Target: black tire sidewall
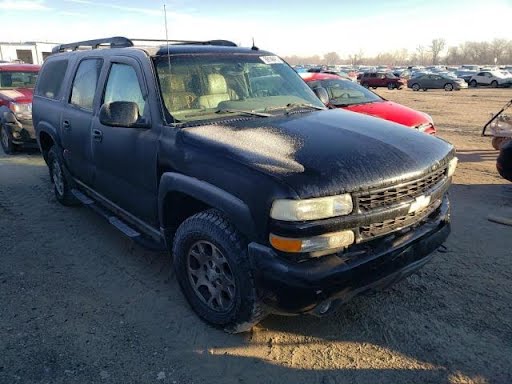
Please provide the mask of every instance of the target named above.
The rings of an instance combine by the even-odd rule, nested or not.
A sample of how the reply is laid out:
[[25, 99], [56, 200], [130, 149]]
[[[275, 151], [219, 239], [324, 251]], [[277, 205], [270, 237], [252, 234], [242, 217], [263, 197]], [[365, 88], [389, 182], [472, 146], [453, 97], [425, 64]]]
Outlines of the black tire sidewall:
[[[250, 320], [256, 300], [256, 295], [245, 242], [240, 240], [238, 236], [230, 236], [226, 228], [225, 222], [220, 226], [205, 218], [210, 210], [187, 219], [178, 229], [173, 244], [173, 264], [175, 273], [181, 288], [187, 300], [197, 314], [207, 322], [217, 327], [231, 327], [239, 323]], [[187, 256], [191, 246], [201, 240], [211, 242], [221, 251], [229, 264], [236, 284], [235, 305], [227, 312], [216, 312], [203, 303], [194, 290], [189, 281], [187, 266]], [[218, 218], [222, 217], [217, 213]]]
[[[12, 142], [12, 136], [9, 130], [2, 124], [1, 126], [0, 124], [0, 144], [5, 154], [11, 154], [14, 152], [15, 148], [14, 144]], [[7, 148], [4, 144], [3, 140], [1, 139], [1, 135], [2, 135], [4, 131], [7, 134], [8, 138], [8, 143]]]

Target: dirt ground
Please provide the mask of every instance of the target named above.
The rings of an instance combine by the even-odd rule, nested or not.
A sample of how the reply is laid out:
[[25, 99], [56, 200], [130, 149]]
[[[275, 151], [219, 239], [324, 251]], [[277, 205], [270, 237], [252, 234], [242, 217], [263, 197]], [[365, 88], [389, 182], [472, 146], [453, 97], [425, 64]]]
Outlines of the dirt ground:
[[320, 383], [512, 383], [512, 228], [489, 222], [486, 217], [491, 213], [512, 214], [512, 184], [500, 179], [495, 170], [496, 151], [479, 133], [490, 112], [496, 112], [512, 95], [512, 90], [476, 89], [457, 92], [432, 91], [424, 92], [378, 90], [383, 96], [431, 114], [438, 126], [439, 136], [455, 144], [461, 162], [451, 192], [453, 208], [453, 233], [446, 244], [447, 249], [417, 273], [389, 290], [373, 296], [359, 297], [326, 318], [270, 316], [249, 334], [229, 335], [211, 328], [199, 320], [186, 303], [170, 270], [168, 255], [148, 251], [134, 245], [96, 214], [85, 208], [65, 208], [57, 203], [52, 193], [47, 170], [39, 154], [0, 155], [0, 383]]

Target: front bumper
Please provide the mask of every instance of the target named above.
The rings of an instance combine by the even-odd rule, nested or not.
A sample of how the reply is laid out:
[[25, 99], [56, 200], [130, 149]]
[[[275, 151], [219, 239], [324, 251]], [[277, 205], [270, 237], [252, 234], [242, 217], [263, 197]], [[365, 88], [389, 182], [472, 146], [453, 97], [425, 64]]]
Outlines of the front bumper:
[[421, 267], [431, 258], [431, 253], [443, 244], [450, 232], [450, 216], [449, 201], [445, 197], [436, 217], [416, 227], [398, 231], [386, 237], [374, 240], [369, 244], [363, 244], [345, 253], [333, 254], [299, 263], [279, 257], [272, 249], [255, 243], [249, 244], [249, 253], [254, 270], [256, 284], [260, 297], [272, 312], [283, 314], [300, 314], [304, 313], [323, 314], [337, 305], [346, 302], [356, 295], [365, 291], [384, 288], [400, 280]]
[[17, 120], [17, 123], [7, 123], [6, 125], [9, 130], [11, 134], [13, 143], [19, 145], [32, 145], [37, 146], [35, 131], [33, 125], [32, 120]]

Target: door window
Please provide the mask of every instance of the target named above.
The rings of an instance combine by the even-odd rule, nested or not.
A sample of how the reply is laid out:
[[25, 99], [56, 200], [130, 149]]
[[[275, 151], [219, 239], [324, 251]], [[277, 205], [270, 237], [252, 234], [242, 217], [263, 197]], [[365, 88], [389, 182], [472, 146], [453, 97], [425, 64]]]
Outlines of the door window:
[[96, 91], [97, 84], [102, 65], [102, 59], [87, 59], [80, 62], [74, 79], [70, 99], [70, 103], [84, 109], [92, 111], [94, 98]]
[[143, 97], [141, 89], [135, 69], [131, 66], [126, 64], [114, 63], [112, 66], [106, 86], [104, 99], [104, 103], [110, 103], [116, 101], [128, 101], [137, 103], [139, 110], [139, 115], [143, 117], [145, 109], [145, 101]]

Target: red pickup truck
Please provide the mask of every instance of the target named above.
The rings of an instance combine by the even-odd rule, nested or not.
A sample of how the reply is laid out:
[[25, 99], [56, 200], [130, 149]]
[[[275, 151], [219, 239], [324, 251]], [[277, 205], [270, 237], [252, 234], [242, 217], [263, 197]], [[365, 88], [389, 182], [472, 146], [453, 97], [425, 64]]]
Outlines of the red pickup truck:
[[38, 73], [40, 69], [40, 65], [24, 64], [2, 63], [0, 66], [0, 142], [5, 153], [10, 154], [19, 147], [26, 146], [36, 146], [35, 134], [32, 122], [32, 103], [33, 91]]

